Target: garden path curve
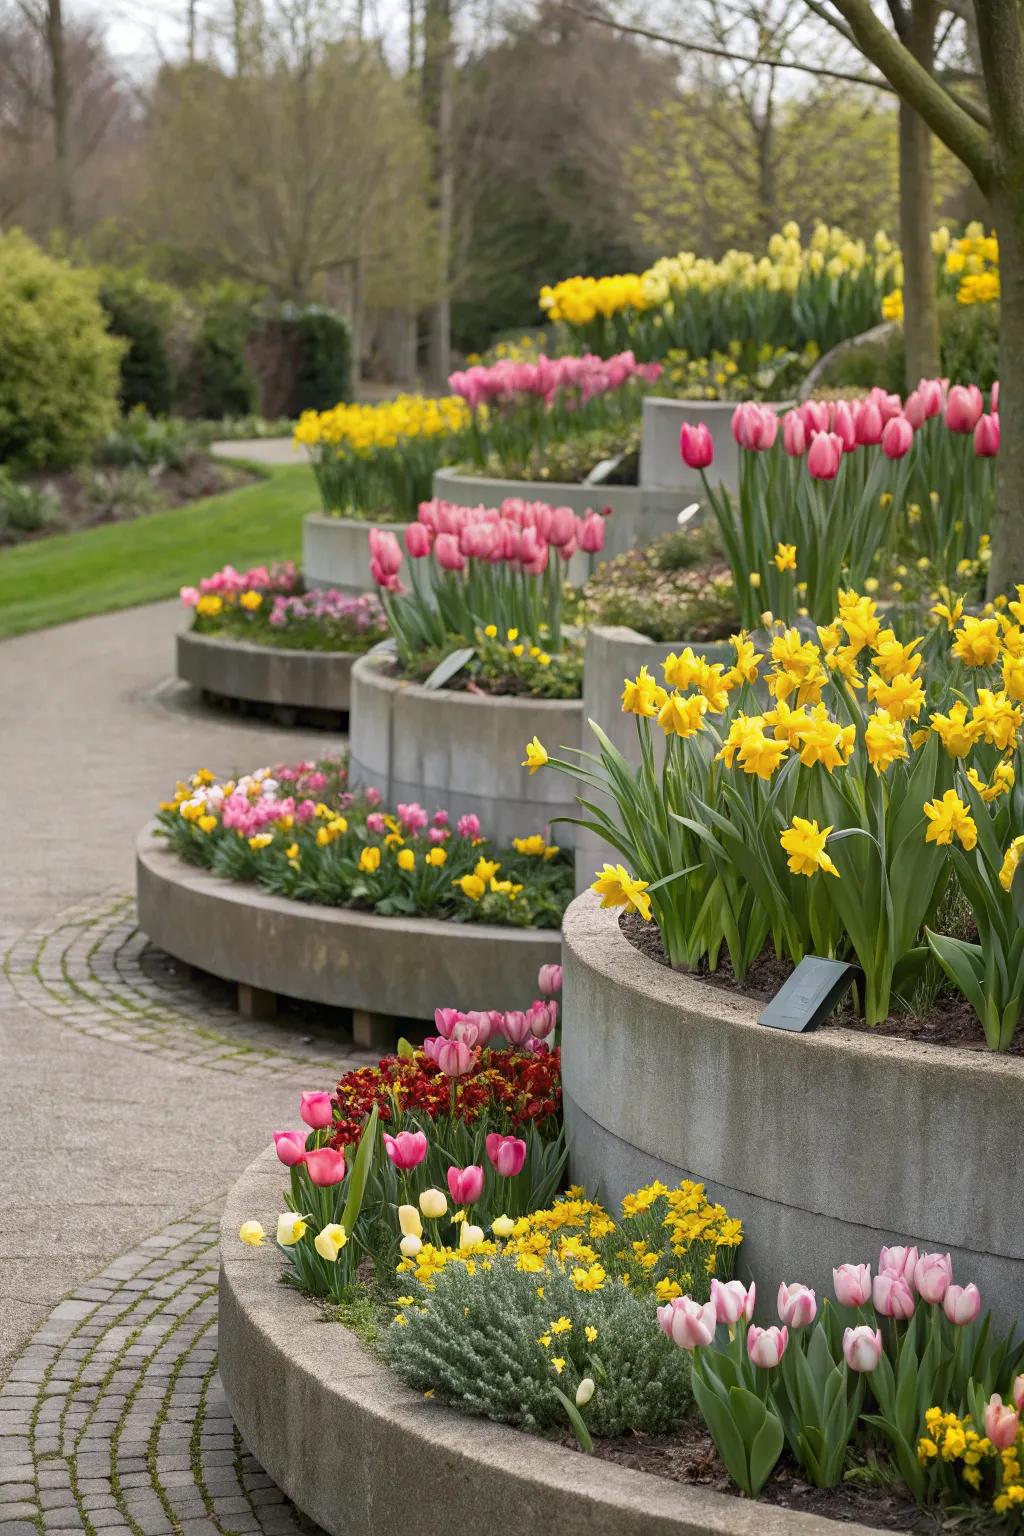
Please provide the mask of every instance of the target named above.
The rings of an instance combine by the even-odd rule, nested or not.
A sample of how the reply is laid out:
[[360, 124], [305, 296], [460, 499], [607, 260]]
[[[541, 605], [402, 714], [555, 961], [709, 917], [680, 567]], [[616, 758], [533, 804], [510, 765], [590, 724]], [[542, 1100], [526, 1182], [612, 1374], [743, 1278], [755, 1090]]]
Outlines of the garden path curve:
[[130, 1531], [136, 1536], [222, 1531], [281, 1533], [307, 1528], [239, 1444], [217, 1386], [215, 1367], [215, 1219], [227, 1190], [276, 1127], [294, 1124], [300, 1088], [330, 1086], [339, 1070], [358, 1058], [346, 1041], [297, 1012], [270, 1026], [239, 1020], [223, 987], [196, 980], [148, 947], [132, 921], [133, 849], [136, 833], [175, 780], [202, 765], [223, 773], [330, 750], [324, 733], [294, 732], [165, 707], [158, 687], [171, 674], [178, 605], [167, 603], [83, 621], [0, 643], [0, 764], [5, 800], [0, 882], [0, 1457], [0, 1533]]

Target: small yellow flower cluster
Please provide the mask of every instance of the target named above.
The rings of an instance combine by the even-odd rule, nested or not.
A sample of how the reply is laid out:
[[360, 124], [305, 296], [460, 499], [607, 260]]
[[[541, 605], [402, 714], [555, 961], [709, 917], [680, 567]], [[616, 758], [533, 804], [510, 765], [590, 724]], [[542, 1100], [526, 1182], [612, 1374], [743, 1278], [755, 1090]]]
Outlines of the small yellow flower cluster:
[[[1015, 1511], [1024, 1512], [1024, 1482], [1021, 1465], [1023, 1435], [1019, 1435], [1015, 1444], [1000, 1451], [987, 1436], [979, 1435], [969, 1416], [960, 1417], [933, 1405], [925, 1414], [926, 1433], [919, 1438], [917, 1446], [918, 1461], [925, 1467], [942, 1462], [957, 1467], [964, 1482], [976, 1493], [982, 1490], [983, 1481], [987, 1481], [993, 1510], [1000, 1516]], [[993, 1474], [989, 1481], [984, 1477], [987, 1469]]]
[[376, 405], [342, 403], [324, 412], [306, 411], [301, 415], [294, 434], [296, 444], [309, 447], [331, 446], [342, 452], [365, 457], [380, 449], [394, 449], [401, 440], [455, 435], [466, 429], [471, 423], [471, 413], [465, 401], [459, 396], [431, 397], [419, 395], [402, 395], [393, 400]]
[[[514, 901], [523, 889], [522, 885], [508, 880], [498, 880], [497, 876], [501, 866], [499, 862], [482, 857], [477, 861], [473, 871], [452, 882], [470, 900], [476, 902], [488, 893], [506, 896], [510, 901]], [[517, 843], [531, 840], [517, 839]], [[559, 851], [554, 848], [551, 857]]]
[[647, 307], [643, 278], [634, 273], [599, 278], [575, 276], [541, 288], [539, 299], [540, 307], [552, 321], [565, 323], [571, 326], [581, 326], [591, 323], [598, 315], [608, 317], [627, 308], [640, 312]]

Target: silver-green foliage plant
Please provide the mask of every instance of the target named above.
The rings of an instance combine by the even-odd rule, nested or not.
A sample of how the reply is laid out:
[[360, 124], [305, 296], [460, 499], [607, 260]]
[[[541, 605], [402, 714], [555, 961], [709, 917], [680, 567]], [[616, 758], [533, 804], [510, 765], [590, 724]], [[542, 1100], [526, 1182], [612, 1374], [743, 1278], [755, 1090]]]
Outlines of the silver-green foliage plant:
[[511, 1258], [497, 1258], [489, 1269], [452, 1262], [434, 1278], [432, 1291], [413, 1283], [415, 1305], [406, 1305], [384, 1339], [384, 1354], [397, 1374], [413, 1388], [432, 1391], [465, 1412], [537, 1432], [566, 1424], [566, 1412], [558, 1392], [573, 1402], [582, 1381], [593, 1381], [596, 1389], [580, 1409], [588, 1429], [595, 1436], [614, 1436], [633, 1431], [664, 1434], [692, 1410], [689, 1362], [653, 1324], [653, 1299], [609, 1277], [596, 1292], [577, 1291], [570, 1272], [551, 1260], [541, 1272], [520, 1273]]

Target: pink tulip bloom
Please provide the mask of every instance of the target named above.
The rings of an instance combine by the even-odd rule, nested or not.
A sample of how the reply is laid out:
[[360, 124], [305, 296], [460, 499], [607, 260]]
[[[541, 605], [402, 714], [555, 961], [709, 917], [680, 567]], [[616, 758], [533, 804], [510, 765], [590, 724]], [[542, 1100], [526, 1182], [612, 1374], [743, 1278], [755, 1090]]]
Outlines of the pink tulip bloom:
[[917, 1247], [905, 1247], [896, 1246], [889, 1248], [883, 1247], [880, 1252], [878, 1271], [893, 1276], [903, 1277], [912, 1289], [913, 1283], [913, 1275], [919, 1256]]
[[999, 380], [994, 382], [991, 391], [991, 403], [990, 408], [992, 413], [998, 415], [999, 409]]
[[881, 445], [884, 453], [890, 460], [896, 460], [905, 456], [912, 446], [914, 432], [910, 420], [905, 416], [895, 416], [886, 422], [881, 435]]
[[913, 1272], [913, 1286], [924, 1301], [935, 1304], [941, 1304], [952, 1281], [952, 1266], [949, 1254], [923, 1253], [918, 1259]]
[[835, 406], [833, 426], [833, 433], [840, 439], [844, 451], [848, 452], [853, 450], [857, 445], [857, 432], [853, 412], [848, 402], [841, 400]]
[[803, 403], [798, 409], [800, 415], [809, 435], [828, 431], [830, 427], [830, 413], [828, 403], [821, 401], [810, 400]]
[[473, 840], [480, 837], [481, 829], [481, 824], [478, 817], [472, 812], [459, 818], [457, 825], [457, 832], [459, 837]]
[[591, 553], [599, 552], [603, 549], [605, 540], [604, 517], [589, 509], [582, 521], [578, 526], [577, 538], [579, 546], [584, 552]]
[[836, 1298], [841, 1305], [852, 1307], [864, 1306], [871, 1299], [871, 1273], [870, 1266], [865, 1264], [856, 1265], [846, 1263], [833, 1270], [833, 1279]]
[[925, 403], [920, 391], [916, 390], [908, 394], [902, 412], [914, 430], [919, 429], [927, 418], [925, 408]]
[[563, 980], [563, 966], [556, 964], [545, 964], [540, 967], [538, 975], [538, 987], [542, 994], [549, 997], [562, 990]]
[[832, 480], [837, 475], [842, 457], [843, 448], [842, 439], [832, 432], [820, 432], [814, 437], [807, 455], [807, 468], [812, 477], [822, 480]]
[[304, 1133], [299, 1131], [281, 1131], [272, 1133], [278, 1159], [286, 1166], [290, 1167], [302, 1164], [306, 1157], [306, 1138]]
[[300, 1099], [300, 1116], [306, 1124], [315, 1130], [324, 1129], [333, 1122], [333, 1105], [330, 1093], [323, 1091], [303, 1092]]
[[732, 419], [732, 431], [735, 441], [743, 448], [749, 451], [766, 451], [774, 443], [778, 427], [778, 419], [768, 408], [755, 402], [745, 402], [737, 406]]
[[535, 1038], [532, 1038], [526, 1042], [525, 1048], [528, 1052], [537, 1056], [545, 1056], [549, 1054], [549, 1047], [546, 1042]]
[[710, 1345], [714, 1340], [716, 1328], [716, 1315], [714, 1302], [710, 1300], [703, 1306], [688, 1296], [675, 1297], [665, 1305], [657, 1309], [658, 1324], [667, 1337], [679, 1348], [689, 1350]]
[[941, 379], [922, 380], [919, 383], [917, 392], [921, 398], [925, 420], [941, 414], [946, 394], [946, 386], [948, 382]]
[[471, 1048], [483, 1043], [480, 1038], [480, 1031], [477, 1024], [461, 1014], [453, 1026], [449, 1040], [462, 1042]]
[[854, 1328], [846, 1328], [843, 1338], [843, 1352], [845, 1360], [850, 1369], [857, 1372], [870, 1372], [876, 1369], [879, 1364], [883, 1351], [883, 1342], [880, 1330], [873, 1330], [865, 1325]]
[[999, 453], [1000, 439], [1000, 429], [999, 418], [997, 414], [986, 415], [982, 414], [979, 418], [974, 431], [974, 452], [977, 457], [994, 457]]
[[433, 539], [433, 535], [430, 529], [422, 522], [417, 522], [408, 526], [405, 531], [405, 539], [406, 549], [410, 557], [418, 559], [430, 555]]
[[330, 1147], [321, 1147], [306, 1153], [306, 1169], [312, 1183], [319, 1187], [329, 1187], [339, 1184], [344, 1179], [346, 1172], [346, 1163], [344, 1153]]
[[783, 444], [785, 452], [792, 457], [802, 457], [806, 451], [808, 434], [804, 420], [796, 410], [791, 410], [784, 415], [782, 423], [783, 429]]
[[462, 1040], [445, 1040], [437, 1049], [435, 1062], [439, 1070], [445, 1075], [453, 1078], [463, 1076], [472, 1070], [476, 1063], [477, 1052]]
[[182, 604], [193, 609], [197, 604], [200, 597], [199, 590], [193, 586], [182, 586], [179, 595]]
[[395, 576], [401, 567], [403, 557], [401, 547], [395, 534], [389, 530], [371, 529], [368, 536], [370, 553], [386, 576]]
[[817, 1305], [815, 1292], [799, 1283], [789, 1284], [781, 1283], [779, 1289], [777, 1303], [778, 1311], [781, 1321], [789, 1328], [797, 1330], [810, 1325], [817, 1315]]
[[704, 469], [714, 461], [714, 445], [712, 436], [706, 424], [700, 423], [693, 425], [684, 422], [680, 435], [680, 454], [687, 466], [693, 469]]
[[546, 536], [549, 542], [558, 546], [562, 546], [575, 539], [576, 527], [576, 517], [572, 508], [565, 506], [560, 506], [552, 509], [549, 531]]
[[500, 1176], [509, 1178], [516, 1177], [521, 1171], [524, 1165], [527, 1153], [527, 1144], [524, 1139], [492, 1133], [487, 1135], [485, 1142], [487, 1156]]
[[452, 571], [461, 571], [465, 569], [466, 561], [461, 549], [456, 535], [449, 533], [439, 533], [434, 543], [434, 555], [439, 565], [443, 570]]
[[461, 1015], [460, 1019], [463, 1024], [474, 1027], [478, 1033], [476, 1043], [482, 1046], [488, 1043], [494, 1028], [491, 1013], [487, 1011], [470, 1010]]
[[724, 1283], [712, 1278], [711, 1287], [711, 1298], [715, 1306], [717, 1322], [733, 1327], [742, 1319], [748, 1322], [752, 1319], [756, 1296], [756, 1285], [753, 1281], [748, 1290], [738, 1279]]
[[1016, 1409], [1019, 1413], [1024, 1411], [1024, 1374], [1020, 1374], [1015, 1379], [1012, 1388], [1012, 1395]]
[[751, 1323], [747, 1336], [747, 1348], [749, 1357], [755, 1365], [768, 1369], [776, 1368], [786, 1350], [788, 1343], [788, 1328], [784, 1326], [781, 1329], [773, 1326], [764, 1330]]
[[474, 1203], [481, 1197], [484, 1185], [484, 1173], [481, 1165], [468, 1165], [465, 1169], [460, 1169], [454, 1166], [449, 1168], [447, 1174], [448, 1187], [453, 1201], [458, 1204], [466, 1205]]
[[993, 1393], [984, 1411], [984, 1426], [985, 1434], [995, 1448], [1000, 1451], [1007, 1450], [1015, 1445], [1020, 1427], [1019, 1413], [1006, 1405], [998, 1393]]
[[955, 1284], [950, 1284], [944, 1295], [942, 1304], [945, 1315], [950, 1322], [958, 1326], [962, 1326], [972, 1323], [980, 1313], [981, 1299], [977, 1286], [972, 1283], [963, 1288]]
[[900, 1276], [884, 1272], [875, 1276], [873, 1284], [873, 1300], [876, 1311], [884, 1316], [907, 1321], [913, 1314], [915, 1304], [913, 1294], [907, 1281]]
[[860, 402], [855, 411], [854, 420], [857, 443], [864, 445], [875, 445], [881, 441], [884, 424], [881, 408], [874, 399], [869, 398]]
[[984, 410], [984, 401], [979, 387], [973, 384], [967, 386], [955, 385], [950, 388], [946, 401], [945, 422], [948, 429], [952, 431], [965, 434], [973, 431]]
[[408, 1171], [418, 1166], [427, 1155], [428, 1143], [425, 1133], [421, 1131], [412, 1132], [404, 1131], [395, 1136], [385, 1133], [383, 1139], [387, 1155], [395, 1167], [401, 1171]]
[[430, 1062], [436, 1065], [437, 1061], [437, 1053], [441, 1045], [445, 1043], [444, 1037], [440, 1036], [429, 1036], [424, 1039], [422, 1047], [424, 1054]]
[[531, 1033], [531, 1025], [527, 1014], [522, 1011], [514, 1010], [503, 1013], [500, 1031], [508, 1043], [512, 1045], [522, 1045]]

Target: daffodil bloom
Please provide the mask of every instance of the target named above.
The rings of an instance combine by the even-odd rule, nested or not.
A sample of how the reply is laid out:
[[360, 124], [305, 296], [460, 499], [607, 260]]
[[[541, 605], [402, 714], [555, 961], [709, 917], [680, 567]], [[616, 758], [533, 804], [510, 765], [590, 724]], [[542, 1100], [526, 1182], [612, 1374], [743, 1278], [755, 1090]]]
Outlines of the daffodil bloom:
[[961, 701], [951, 707], [948, 716], [940, 713], [933, 713], [931, 717], [931, 729], [938, 734], [946, 751], [951, 757], [964, 758], [971, 752], [981, 732], [981, 725], [976, 721], [968, 719], [968, 710], [966, 704]]
[[331, 1223], [324, 1227], [314, 1238], [314, 1247], [321, 1258], [330, 1263], [335, 1263], [341, 1250], [348, 1243], [348, 1236], [344, 1225], [337, 1223]]
[[792, 873], [811, 877], [819, 871], [827, 872], [838, 878], [840, 872], [825, 851], [826, 842], [833, 829], [830, 825], [820, 830], [816, 820], [809, 820], [795, 815], [791, 827], [784, 829], [780, 836], [781, 846], [788, 855], [788, 868]]
[[624, 713], [630, 713], [645, 717], [655, 717], [667, 697], [665, 691], [648, 672], [647, 666], [643, 665], [634, 681], [625, 680], [622, 698], [622, 709]]
[[531, 775], [547, 764], [549, 760], [547, 751], [536, 736], [526, 746], [526, 756], [521, 765], [528, 768]]
[[648, 882], [631, 877], [622, 864], [614, 865], [606, 863], [592, 884], [591, 889], [601, 896], [601, 908], [624, 906], [627, 912], [637, 911], [645, 921], [651, 921], [651, 908], [650, 897], [646, 894]]
[[488, 883], [494, 879], [501, 867], [499, 862], [480, 857], [475, 865], [473, 873], [479, 880]]
[[1018, 836], [1012, 842], [1006, 851], [998, 876], [1000, 884], [1005, 891], [1010, 892], [1017, 870], [1024, 861], [1024, 836]]
[[255, 851], [260, 851], [271, 845], [273, 841], [273, 834], [261, 833], [247, 838], [248, 846]]
[[869, 717], [865, 729], [864, 738], [869, 762], [877, 773], [881, 773], [895, 762], [908, 758], [908, 749], [902, 723], [893, 719], [885, 709], [878, 709]]
[[1011, 703], [1004, 693], [996, 693], [989, 689], [978, 688], [978, 702], [972, 711], [972, 722], [979, 727], [986, 741], [1003, 752], [1011, 751], [1015, 746], [1024, 721], [1024, 709]]
[[704, 728], [704, 716], [708, 708], [708, 703], [705, 697], [700, 693], [686, 697], [674, 691], [666, 699], [657, 716], [658, 723], [667, 737], [674, 734], [682, 739], [688, 739]]
[[379, 870], [381, 862], [381, 852], [380, 847], [367, 845], [361, 851], [358, 866], [361, 872], [371, 874]]
[[796, 570], [797, 546], [780, 542], [773, 557], [774, 563], [780, 573], [789, 570]]
[[930, 823], [926, 833], [926, 842], [949, 846], [956, 837], [967, 852], [977, 845], [977, 828], [968, 808], [960, 799], [955, 789], [949, 789], [943, 796], [925, 804], [923, 810]]
[[484, 881], [474, 874], [467, 874], [452, 882], [454, 886], [461, 890], [462, 894], [468, 899], [475, 902], [480, 900], [485, 893], [486, 887]]
[[248, 1220], [242, 1224], [239, 1230], [239, 1238], [246, 1245], [256, 1247], [260, 1246], [264, 1243], [266, 1234], [261, 1224], [255, 1220]]
[[425, 857], [426, 864], [432, 867], [442, 867], [447, 861], [448, 856], [446, 850], [438, 845], [429, 850]]
[[301, 1241], [307, 1230], [308, 1224], [304, 1218], [294, 1213], [284, 1213], [278, 1217], [276, 1239], [278, 1244], [285, 1247], [293, 1245]]
[[964, 619], [961, 627], [956, 633], [956, 638], [952, 647], [952, 654], [969, 667], [984, 667], [992, 665], [998, 660], [1001, 649], [998, 618], [977, 618], [969, 616]]

